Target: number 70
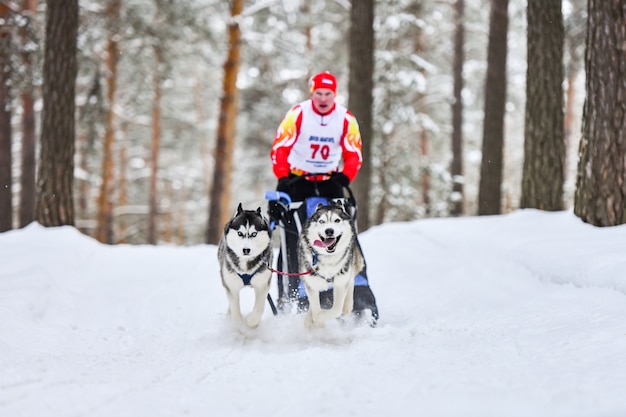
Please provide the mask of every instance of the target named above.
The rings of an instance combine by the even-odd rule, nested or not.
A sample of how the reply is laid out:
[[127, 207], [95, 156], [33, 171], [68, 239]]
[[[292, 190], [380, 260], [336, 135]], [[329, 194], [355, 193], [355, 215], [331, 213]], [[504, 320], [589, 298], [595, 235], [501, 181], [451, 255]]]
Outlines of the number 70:
[[329, 156], [330, 152], [330, 147], [327, 145], [311, 144], [312, 154], [312, 159], [315, 159], [319, 152], [320, 156], [321, 155], [322, 159], [327, 160]]

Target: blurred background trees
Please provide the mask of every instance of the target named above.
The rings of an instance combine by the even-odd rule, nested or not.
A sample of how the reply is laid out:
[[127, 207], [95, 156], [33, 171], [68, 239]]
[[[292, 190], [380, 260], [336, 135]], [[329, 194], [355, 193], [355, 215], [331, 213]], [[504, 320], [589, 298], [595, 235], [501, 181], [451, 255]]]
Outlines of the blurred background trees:
[[[226, 59], [233, 1], [191, 0], [180, 2], [161, 0], [80, 0], [77, 42], [76, 112], [73, 198], [76, 227], [104, 242], [196, 244], [206, 241], [215, 172]], [[370, 161], [369, 196], [361, 205], [371, 224], [440, 216], [478, 214], [483, 140], [486, 90], [490, 0], [431, 2], [423, 0], [378, 0], [373, 3], [373, 56], [371, 133], [364, 129]], [[271, 0], [254, 2], [245, 1], [236, 22], [241, 32], [232, 164], [227, 185], [231, 198], [219, 206], [228, 216], [240, 201], [248, 208], [264, 207], [263, 193], [275, 186], [268, 153], [278, 124], [290, 106], [308, 97], [308, 78], [317, 71], [330, 70], [339, 78], [339, 100], [344, 104], [356, 99], [360, 81], [356, 78], [350, 38], [357, 28], [352, 28], [350, 0]], [[33, 149], [41, 153], [41, 142], [34, 147], [30, 125], [37, 143], [42, 138], [41, 113], [45, 16], [48, 10], [45, 2], [1, 0], [3, 48], [0, 57], [12, 63], [2, 92], [8, 96], [11, 123], [0, 126], [10, 139], [0, 139], [0, 177], [5, 178], [0, 205], [0, 220], [6, 229], [29, 223], [29, 196], [37, 192], [30, 177]], [[508, 0], [506, 93], [503, 105], [502, 174], [497, 202], [504, 214], [521, 206], [526, 93], [526, 1]], [[563, 0], [566, 156], [562, 200], [566, 209], [573, 206], [578, 144], [584, 96], [583, 44], [587, 13], [585, 0]], [[462, 101], [462, 118], [452, 119], [452, 107]]]

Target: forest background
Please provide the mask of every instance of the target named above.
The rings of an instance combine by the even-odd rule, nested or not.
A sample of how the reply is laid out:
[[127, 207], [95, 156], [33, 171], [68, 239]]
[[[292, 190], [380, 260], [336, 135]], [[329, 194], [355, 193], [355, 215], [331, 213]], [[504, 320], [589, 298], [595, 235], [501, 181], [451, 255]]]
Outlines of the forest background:
[[[263, 194], [276, 186], [268, 154], [277, 126], [289, 107], [308, 97], [308, 78], [316, 72], [330, 70], [339, 78], [339, 101], [348, 105], [351, 3], [347, 0], [270, 0], [253, 2], [212, 0], [111, 0], [107, 2], [80, 0], [78, 24], [73, 201], [77, 228], [105, 242], [196, 244], [207, 240], [207, 221], [216, 167], [220, 161], [218, 140], [233, 25], [240, 30], [238, 68], [236, 75], [236, 121], [230, 145], [234, 153], [226, 212], [230, 213], [239, 202], [250, 208], [264, 205]], [[366, 206], [371, 224], [439, 216], [479, 214], [479, 189], [482, 162], [490, 17], [496, 3], [504, 4], [508, 20], [507, 45], [501, 213], [520, 208], [524, 159], [527, 53], [527, 1], [475, 0], [458, 1], [380, 0], [373, 2], [374, 55], [371, 136], [362, 139], [370, 142], [371, 189]], [[30, 166], [26, 155], [28, 135], [40, 137], [44, 70], [44, 45], [47, 5], [40, 1], [0, 1], [2, 15], [2, 54], [9, 94], [5, 98], [10, 114], [11, 215], [9, 228], [25, 226], [36, 217], [23, 209], [24, 191], [37, 190], [34, 179], [23, 181]], [[562, 7], [564, 27], [563, 70], [563, 139], [565, 143], [563, 209], [573, 208], [585, 92], [584, 59], [588, 3], [582, 0], [551, 2]], [[462, 129], [462, 178], [451, 173], [454, 93], [454, 52], [459, 19], [459, 3], [463, 4]], [[463, 185], [462, 194], [453, 189], [456, 182]], [[243, 8], [234, 15], [236, 3]]]

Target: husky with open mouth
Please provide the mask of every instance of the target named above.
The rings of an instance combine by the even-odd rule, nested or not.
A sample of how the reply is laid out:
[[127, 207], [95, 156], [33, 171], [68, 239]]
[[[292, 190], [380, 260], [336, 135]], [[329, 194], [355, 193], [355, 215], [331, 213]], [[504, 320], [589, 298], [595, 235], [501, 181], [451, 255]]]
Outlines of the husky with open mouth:
[[[303, 225], [298, 248], [298, 252], [301, 277], [309, 300], [309, 309], [305, 319], [308, 327], [323, 327], [326, 321], [337, 318], [342, 314], [348, 315], [353, 311], [354, 295], [354, 277], [364, 268], [364, 259], [356, 239], [356, 230], [352, 219], [345, 206], [339, 201], [326, 206], [321, 204], [317, 206], [316, 210]], [[333, 292], [333, 306], [329, 309], [321, 309], [319, 293], [331, 288]]]

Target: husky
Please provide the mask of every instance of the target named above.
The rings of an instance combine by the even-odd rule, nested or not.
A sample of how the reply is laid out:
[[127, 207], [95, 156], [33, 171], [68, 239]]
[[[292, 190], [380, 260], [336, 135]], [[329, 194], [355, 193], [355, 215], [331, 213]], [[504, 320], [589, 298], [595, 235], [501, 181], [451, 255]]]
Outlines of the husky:
[[218, 258], [222, 283], [225, 289], [229, 304], [228, 313], [234, 324], [238, 325], [243, 322], [240, 306], [240, 290], [245, 286], [252, 286], [255, 293], [254, 307], [251, 312], [246, 318], [246, 324], [251, 328], [256, 328], [260, 323], [264, 310], [265, 301], [268, 296], [270, 286], [271, 272], [268, 266], [272, 263], [271, 237], [268, 223], [261, 213], [261, 207], [256, 210], [243, 210], [241, 202], [233, 218], [226, 223], [223, 236], [218, 247]]
[[[351, 216], [342, 202], [338, 201], [326, 206], [319, 204], [313, 214], [307, 219], [302, 228], [298, 246], [298, 254], [301, 276], [309, 301], [309, 308], [305, 320], [307, 327], [324, 327], [326, 321], [337, 318], [342, 314], [347, 315], [352, 313], [354, 301], [354, 277], [363, 269], [365, 262], [361, 251], [356, 239], [356, 230]], [[329, 309], [321, 309], [319, 293], [332, 288], [333, 294], [333, 306]]]

